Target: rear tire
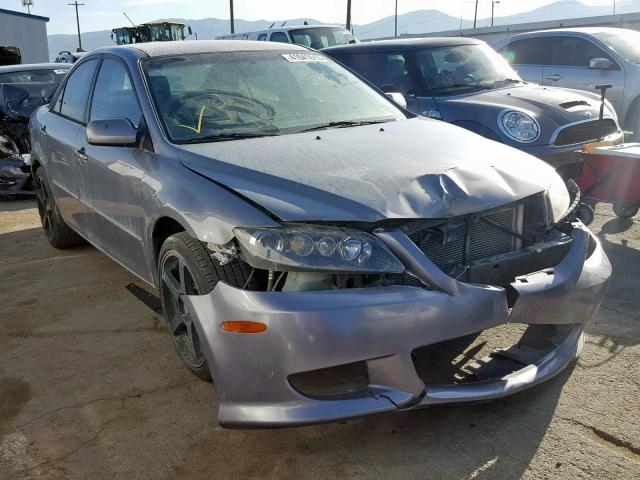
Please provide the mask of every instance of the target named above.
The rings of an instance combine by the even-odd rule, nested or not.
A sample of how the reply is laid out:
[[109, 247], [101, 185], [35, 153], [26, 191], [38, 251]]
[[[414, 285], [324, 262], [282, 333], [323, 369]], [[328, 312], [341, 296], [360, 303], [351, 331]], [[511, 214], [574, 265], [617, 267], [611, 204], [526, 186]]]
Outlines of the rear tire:
[[42, 226], [48, 241], [54, 248], [63, 249], [73, 247], [85, 243], [84, 239], [81, 237], [64, 222], [58, 210], [43, 168], [41, 167], [35, 171], [34, 186], [36, 194], [36, 202]]
[[616, 216], [620, 218], [624, 218], [626, 219], [634, 217], [639, 211], [640, 207], [633, 207], [623, 202], [615, 202], [613, 205], [613, 210]]
[[222, 266], [212, 260], [209, 253], [200, 241], [193, 238], [186, 232], [180, 232], [167, 238], [161, 248], [158, 267], [159, 289], [163, 312], [168, 325], [174, 345], [180, 358], [190, 371], [203, 380], [211, 381], [211, 374], [194, 325], [181, 297], [185, 295], [204, 295], [210, 293], [220, 280], [234, 287], [252, 289], [257, 287], [255, 277], [251, 275], [251, 267], [240, 261], [234, 261]]

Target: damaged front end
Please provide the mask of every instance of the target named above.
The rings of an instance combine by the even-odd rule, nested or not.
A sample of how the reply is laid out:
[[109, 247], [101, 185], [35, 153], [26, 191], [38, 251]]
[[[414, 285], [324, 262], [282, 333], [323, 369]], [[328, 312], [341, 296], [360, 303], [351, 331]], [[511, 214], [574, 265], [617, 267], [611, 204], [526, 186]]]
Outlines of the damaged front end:
[[[220, 283], [207, 295], [184, 297], [200, 337], [219, 395], [219, 423], [229, 427], [269, 427], [302, 425], [438, 404], [471, 403], [504, 397], [547, 380], [561, 371], [580, 353], [583, 325], [593, 316], [601, 301], [612, 269], [596, 237], [571, 216], [578, 198], [561, 212], [554, 212], [553, 198], [545, 191], [492, 210], [445, 219], [386, 220], [375, 224], [287, 227], [294, 237], [285, 240], [282, 236], [261, 237], [255, 228], [238, 235], [239, 248], [230, 254], [246, 261], [265, 282], [261, 291], [251, 291]], [[306, 258], [318, 252], [314, 272], [304, 271], [292, 264], [275, 271], [287, 259], [255, 253], [261, 242], [285, 253], [280, 242], [288, 242]], [[232, 333], [220, 327], [227, 321], [260, 323], [264, 328], [255, 333]], [[336, 273], [329, 254], [334, 252], [357, 263], [364, 253], [364, 258], [348, 273]], [[343, 252], [355, 236], [362, 231], [354, 251]], [[379, 261], [375, 266], [367, 262], [373, 256]], [[328, 240], [333, 234], [344, 237]]]
[[19, 195], [34, 195], [34, 189], [31, 174], [31, 148], [29, 140], [28, 124], [31, 114], [39, 107], [46, 104], [57, 87], [57, 84], [0, 84], [0, 195], [12, 196]]

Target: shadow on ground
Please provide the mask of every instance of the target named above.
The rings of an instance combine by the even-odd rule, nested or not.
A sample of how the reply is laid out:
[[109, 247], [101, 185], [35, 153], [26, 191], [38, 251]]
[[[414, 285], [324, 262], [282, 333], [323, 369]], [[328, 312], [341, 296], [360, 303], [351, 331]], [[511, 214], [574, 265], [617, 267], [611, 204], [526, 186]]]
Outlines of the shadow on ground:
[[297, 429], [254, 431], [223, 430], [215, 424], [214, 387], [193, 380], [174, 355], [164, 328], [154, 313], [124, 289], [133, 280], [126, 272], [90, 247], [59, 251], [49, 248], [39, 228], [0, 235], [0, 323], [0, 342], [3, 346], [0, 352], [0, 433], [6, 439], [19, 433], [30, 441], [17, 452], [0, 452], [11, 478], [45, 475], [69, 478], [84, 475], [148, 472], [155, 478], [203, 477], [217, 471], [221, 478], [349, 478], [398, 476], [408, 478], [464, 478], [490, 470], [493, 477], [521, 477], [544, 436], [569, 372], [540, 387], [502, 401], [467, 407], [435, 408]]

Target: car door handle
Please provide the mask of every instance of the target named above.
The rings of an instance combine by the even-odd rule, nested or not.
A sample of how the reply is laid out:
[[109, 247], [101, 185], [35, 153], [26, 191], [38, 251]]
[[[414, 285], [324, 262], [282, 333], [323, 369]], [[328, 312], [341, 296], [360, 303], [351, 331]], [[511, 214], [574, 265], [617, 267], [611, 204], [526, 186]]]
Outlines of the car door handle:
[[557, 74], [552, 74], [554, 75], [547, 76], [546, 79], [554, 81], [556, 81], [560, 80], [564, 78], [564, 76]]
[[86, 151], [84, 147], [80, 147], [82, 148], [76, 150], [76, 152], [78, 156], [79, 161], [84, 164], [86, 162], [87, 158]]

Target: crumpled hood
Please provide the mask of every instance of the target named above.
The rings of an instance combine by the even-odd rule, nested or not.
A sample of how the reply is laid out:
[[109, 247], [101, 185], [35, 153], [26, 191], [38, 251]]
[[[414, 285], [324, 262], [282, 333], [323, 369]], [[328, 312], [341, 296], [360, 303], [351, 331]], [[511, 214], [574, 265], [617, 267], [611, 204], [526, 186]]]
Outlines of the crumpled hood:
[[180, 160], [185, 167], [241, 194], [286, 221], [355, 221], [370, 222], [391, 218], [446, 218], [485, 210], [509, 203], [547, 189], [556, 177], [554, 170], [542, 161], [520, 151], [483, 138], [466, 130], [438, 121], [417, 118], [383, 124], [235, 141], [180, 146]]
[[[497, 124], [498, 114], [505, 109], [523, 110], [533, 114], [541, 122], [542, 133], [537, 143], [548, 143], [550, 135], [557, 127], [575, 122], [592, 119], [596, 120], [599, 116], [600, 101], [595, 93], [577, 91], [569, 89], [541, 86], [534, 84], [520, 84], [513, 87], [482, 91], [464, 95], [451, 97], [440, 97], [436, 99], [438, 107], [446, 121], [450, 122], [474, 120], [488, 126], [497, 132]], [[606, 116], [611, 114], [605, 109]]]

